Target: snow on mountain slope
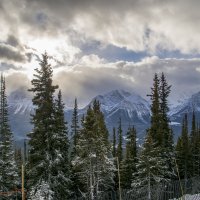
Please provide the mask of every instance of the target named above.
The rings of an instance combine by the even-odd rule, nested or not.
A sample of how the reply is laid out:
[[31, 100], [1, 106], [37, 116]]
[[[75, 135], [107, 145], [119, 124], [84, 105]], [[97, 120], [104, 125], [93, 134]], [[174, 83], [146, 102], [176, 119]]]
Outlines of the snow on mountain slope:
[[199, 111], [200, 113], [200, 92], [194, 94], [189, 98], [185, 99], [179, 103], [176, 107], [173, 107], [169, 113], [170, 116], [173, 117], [181, 117], [183, 114], [188, 113], [192, 113], [193, 111], [198, 113]]
[[25, 89], [19, 89], [13, 92], [9, 95], [8, 100], [9, 109], [12, 110], [13, 113], [11, 114], [22, 114], [26, 112], [30, 113], [33, 109], [33, 105], [32, 103], [31, 96], [29, 96], [28, 91], [27, 93]]
[[11, 93], [8, 97], [8, 103], [9, 119], [11, 127], [12, 132], [13, 130], [15, 140], [18, 143], [23, 143], [23, 139], [26, 138], [26, 134], [30, 132], [32, 128], [32, 126], [30, 122], [31, 121], [30, 116], [30, 114], [33, 109], [33, 107], [31, 97], [27, 91], [27, 89], [21, 88]]
[[118, 121], [120, 116], [124, 122], [125, 123], [133, 124], [137, 122], [144, 123], [148, 123], [149, 118], [150, 114], [150, 107], [148, 102], [136, 93], [130, 93], [126, 91], [122, 90], [114, 90], [110, 92], [103, 95], [99, 95], [94, 98], [89, 105], [84, 108], [82, 111], [83, 113], [88, 107], [88, 106], [92, 104], [92, 103], [95, 99], [99, 101], [101, 104], [101, 108], [105, 116], [107, 123], [111, 123], [114, 121]]
[[[142, 138], [150, 124], [150, 106], [148, 102], [136, 93], [132, 93], [122, 90], [114, 90], [110, 92], [103, 95], [99, 95], [94, 98], [85, 108], [79, 110], [80, 119], [84, 113], [85, 114], [88, 107], [96, 99], [100, 101], [102, 111], [103, 111], [107, 127], [111, 134], [113, 127], [118, 127], [119, 118], [121, 118], [123, 129], [125, 134], [128, 127], [134, 125], [138, 132], [138, 137]], [[10, 121], [12, 129], [16, 138], [23, 138], [32, 129], [32, 125], [30, 123], [30, 114], [34, 108], [32, 104], [32, 99], [31, 95], [27, 90], [23, 88], [13, 92], [8, 96], [9, 114]], [[191, 114], [193, 109], [197, 115], [197, 118], [200, 119], [200, 91], [189, 98], [185, 98], [173, 107], [171, 107], [169, 114], [171, 122], [170, 126], [171, 125], [174, 130], [175, 135], [180, 133], [180, 129], [183, 116], [186, 113], [188, 113], [188, 119], [191, 120]], [[66, 119], [70, 126], [73, 109], [66, 108], [65, 113]]]

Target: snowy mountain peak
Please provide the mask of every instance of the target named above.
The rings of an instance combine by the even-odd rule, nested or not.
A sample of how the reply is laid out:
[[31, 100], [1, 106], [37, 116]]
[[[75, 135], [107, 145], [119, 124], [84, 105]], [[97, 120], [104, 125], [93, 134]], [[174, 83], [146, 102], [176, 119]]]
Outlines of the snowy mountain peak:
[[114, 90], [110, 92], [103, 95], [99, 95], [94, 98], [93, 100], [96, 99], [100, 101], [102, 105], [106, 104], [108, 104], [106, 105], [111, 104], [111, 105], [121, 103], [123, 101], [134, 103], [139, 103], [143, 102], [143, 103], [147, 104], [149, 103], [145, 100], [139, 95], [135, 93], [131, 93], [123, 90]]
[[17, 90], [12, 92], [8, 97], [8, 99], [9, 109], [13, 111], [14, 115], [15, 114], [19, 113], [22, 114], [27, 111], [30, 113], [30, 112], [33, 108], [31, 97], [31, 96], [27, 91], [27, 89], [23, 88], [21, 88]]
[[110, 92], [103, 95], [99, 95], [94, 98], [90, 104], [96, 99], [100, 101], [101, 105], [101, 108], [107, 118], [112, 117], [118, 114], [119, 116], [121, 115], [125, 115], [127, 119], [133, 119], [134, 117], [138, 118], [138, 120], [145, 122], [150, 114], [150, 107], [148, 102], [136, 93], [132, 93], [122, 90], [114, 90]]
[[10, 95], [8, 97], [8, 101], [11, 102], [15, 101], [19, 101], [23, 99], [31, 99], [31, 97], [27, 90], [28, 89], [23, 88], [19, 88], [21, 89], [18, 89], [10, 93]]
[[194, 111], [196, 112], [197, 110], [199, 113], [200, 109], [200, 92], [198, 92], [194, 94], [189, 98], [185, 99], [184, 100], [179, 102], [179, 104], [175, 107], [172, 108], [169, 114], [170, 116], [177, 115], [175, 116], [180, 116], [185, 113], [190, 113]]

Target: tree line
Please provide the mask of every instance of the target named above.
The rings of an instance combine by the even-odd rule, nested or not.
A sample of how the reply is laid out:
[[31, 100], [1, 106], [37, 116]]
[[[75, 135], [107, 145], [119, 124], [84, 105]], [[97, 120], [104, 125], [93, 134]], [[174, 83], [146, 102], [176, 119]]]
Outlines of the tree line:
[[[14, 151], [12, 133], [9, 124], [8, 108], [5, 83], [5, 77], [1, 76], [0, 103], [0, 192], [9, 192], [21, 187], [20, 174], [20, 167], [23, 162], [25, 166], [25, 185], [27, 193], [27, 198], [32, 200], [41, 199], [47, 200], [74, 199], [81, 197], [92, 200], [96, 199], [104, 193], [108, 191], [118, 191], [121, 189], [141, 191], [141, 190], [147, 190], [151, 200], [151, 188], [155, 185], [161, 183], [168, 183], [173, 180], [184, 179], [200, 175], [200, 127], [196, 121], [195, 112], [193, 115], [191, 133], [189, 133], [187, 114], [186, 113], [183, 119], [181, 134], [176, 144], [174, 143], [173, 132], [170, 126], [170, 120], [167, 114], [169, 110], [168, 99], [171, 89], [171, 85], [169, 85], [164, 74], [159, 75], [155, 74], [152, 87], [149, 96], [151, 100], [151, 119], [150, 126], [146, 131], [143, 146], [137, 145], [137, 132], [134, 126], [129, 127], [124, 140], [122, 123], [119, 117], [118, 127], [113, 127], [113, 137], [111, 141], [109, 139], [109, 134], [101, 108], [100, 102], [96, 100], [88, 107], [87, 111], [80, 119], [78, 111], [78, 104], [76, 98], [70, 127], [65, 120], [64, 111], [64, 104], [62, 98], [62, 93], [58, 86], [53, 84], [53, 71], [48, 61], [49, 56], [45, 53], [42, 58], [31, 82], [33, 87], [28, 90], [34, 94], [32, 101], [34, 106], [34, 113], [31, 114], [32, 131], [28, 135], [28, 151], [24, 143], [25, 149], [23, 154], [18, 150]], [[14, 194], [10, 193], [8, 196], [4, 195], [1, 199], [15, 199]]]

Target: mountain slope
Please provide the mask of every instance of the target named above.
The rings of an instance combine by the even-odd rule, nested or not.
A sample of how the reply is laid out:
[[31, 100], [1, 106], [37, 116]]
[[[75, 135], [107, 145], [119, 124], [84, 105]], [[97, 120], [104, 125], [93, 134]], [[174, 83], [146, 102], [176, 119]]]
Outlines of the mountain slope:
[[[124, 134], [129, 126], [133, 126], [134, 125], [138, 131], [140, 136], [143, 137], [145, 131], [149, 124], [150, 118], [150, 107], [148, 102], [136, 93], [131, 93], [121, 90], [114, 90], [110, 92], [103, 95], [99, 95], [94, 98], [93, 99], [86, 107], [80, 110], [79, 109], [79, 114], [80, 118], [87, 111], [88, 107], [92, 105], [92, 104], [95, 99], [99, 101], [101, 105], [101, 109], [104, 114], [105, 119], [108, 130], [109, 129], [110, 133], [112, 133], [113, 126], [114, 127], [118, 127], [119, 118], [121, 117], [122, 125], [124, 130]], [[72, 114], [72, 110], [68, 110], [66, 115], [68, 119], [69, 118], [70, 118]]]
[[185, 100], [175, 107], [171, 109], [170, 113], [169, 114], [172, 120], [180, 122], [179, 121], [181, 120], [179, 119], [182, 119], [184, 114], [187, 113], [189, 115], [191, 115], [193, 111], [197, 114], [197, 118], [200, 113], [200, 92], [193, 94], [191, 97]]
[[30, 123], [30, 114], [32, 110], [33, 112], [33, 107], [32, 103], [31, 98], [23, 87], [20, 89], [15, 91], [10, 94], [8, 98], [8, 103], [9, 107], [8, 108], [9, 112], [9, 116], [12, 132], [13, 130], [15, 140], [20, 141], [18, 140], [23, 140], [26, 136], [26, 134], [30, 132], [32, 128], [32, 126]]
[[[132, 93], [122, 90], [114, 90], [110, 92], [103, 95], [99, 95], [92, 99], [90, 103], [84, 108], [79, 110], [79, 117], [86, 113], [88, 106], [92, 105], [92, 103], [95, 99], [99, 100], [101, 104], [101, 108], [104, 114], [105, 118], [106, 124], [110, 132], [112, 138], [112, 131], [113, 127], [118, 127], [119, 118], [121, 117], [122, 124], [125, 134], [128, 127], [134, 125], [137, 130], [139, 139], [143, 138], [146, 131], [150, 124], [150, 106], [148, 102], [136, 93]], [[11, 128], [14, 133], [15, 140], [21, 140], [26, 137], [26, 134], [30, 132], [33, 126], [30, 123], [30, 113], [34, 111], [30, 94], [25, 89], [19, 89], [9, 95], [8, 99]], [[195, 111], [198, 122], [200, 118], [200, 91], [187, 99], [181, 102], [175, 107], [170, 110], [169, 114], [171, 121], [171, 125], [174, 131], [175, 139], [180, 134], [181, 124], [182, 119], [184, 114], [188, 112], [188, 118], [190, 122], [191, 120], [192, 112]], [[68, 125], [70, 128], [71, 119], [73, 110], [65, 108], [65, 114]]]

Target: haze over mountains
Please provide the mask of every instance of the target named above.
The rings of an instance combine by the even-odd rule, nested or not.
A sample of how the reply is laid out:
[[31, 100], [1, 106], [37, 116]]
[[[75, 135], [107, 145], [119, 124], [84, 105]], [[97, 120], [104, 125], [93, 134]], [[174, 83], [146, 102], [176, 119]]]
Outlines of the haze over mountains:
[[[139, 139], [142, 139], [145, 134], [150, 122], [150, 105], [148, 101], [143, 98], [139, 95], [133, 92], [132, 93], [122, 90], [114, 90], [110, 92], [103, 95], [99, 95], [93, 98], [89, 104], [85, 107], [79, 110], [79, 117], [81, 118], [86, 111], [88, 107], [95, 99], [99, 100], [101, 104], [101, 108], [104, 114], [106, 123], [108, 128], [111, 134], [113, 127], [118, 127], [119, 118], [121, 117], [124, 134], [129, 126], [135, 126], [137, 130]], [[31, 96], [28, 96], [27, 92], [23, 89], [19, 89], [11, 93], [8, 98], [10, 119], [11, 127], [16, 141], [20, 141], [24, 139], [27, 133], [31, 131], [32, 127], [30, 123], [30, 115], [34, 110], [31, 99]], [[199, 92], [184, 100], [180, 102], [175, 106], [172, 105], [169, 114], [171, 121], [171, 125], [174, 131], [175, 140], [180, 133], [180, 131], [182, 118], [185, 113], [188, 113], [189, 119], [191, 121], [191, 115], [194, 110], [198, 119], [200, 119], [200, 92]], [[71, 118], [73, 110], [66, 107], [65, 112], [66, 119], [70, 127]]]

